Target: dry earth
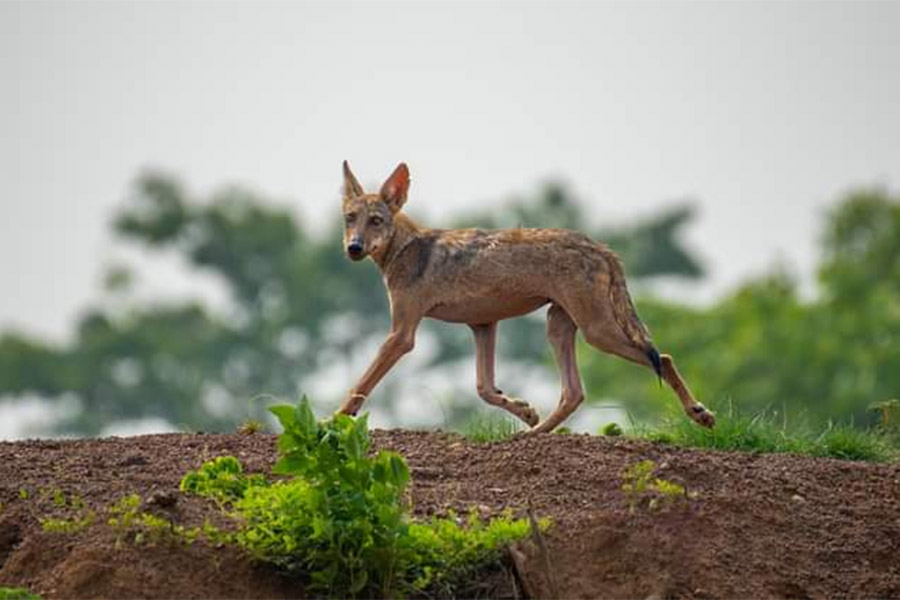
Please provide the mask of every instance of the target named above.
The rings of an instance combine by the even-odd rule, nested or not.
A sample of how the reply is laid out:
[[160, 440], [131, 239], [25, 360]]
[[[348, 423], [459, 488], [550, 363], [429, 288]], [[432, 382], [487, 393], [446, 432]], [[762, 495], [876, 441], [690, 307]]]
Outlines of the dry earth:
[[[486, 516], [510, 508], [520, 513], [530, 506], [553, 523], [546, 537], [554, 589], [539, 557], [532, 553], [520, 575], [533, 593], [570, 598], [765, 598], [900, 597], [900, 467], [789, 456], [691, 451], [631, 440], [571, 435], [539, 435], [490, 444], [472, 444], [455, 435], [431, 432], [375, 431], [375, 446], [399, 451], [408, 459], [413, 476], [412, 495], [416, 515], [423, 516], [475, 508]], [[196, 525], [212, 512], [208, 502], [177, 493], [180, 477], [206, 459], [225, 454], [237, 455], [251, 471], [267, 471], [275, 458], [274, 435], [175, 434], [92, 440], [0, 443], [0, 586], [24, 586], [49, 598], [283, 598], [303, 595], [297, 583], [247, 559], [237, 549], [166, 543], [151, 545], [117, 544], [108, 527], [96, 525], [74, 534], [43, 533], [38, 518], [65, 513], [51, 499], [55, 491], [80, 498], [99, 511], [129, 493], [160, 499], [158, 508], [179, 524]], [[696, 496], [688, 502], [661, 510], [629, 510], [622, 488], [622, 469], [644, 458], [656, 461], [660, 477], [682, 484]], [[490, 593], [517, 594], [521, 588], [506, 586]]]

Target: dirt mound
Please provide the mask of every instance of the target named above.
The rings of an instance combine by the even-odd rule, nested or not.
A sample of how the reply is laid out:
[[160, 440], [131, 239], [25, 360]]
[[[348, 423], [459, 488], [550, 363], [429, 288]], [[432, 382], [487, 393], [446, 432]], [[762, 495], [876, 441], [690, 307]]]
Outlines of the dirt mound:
[[[399, 451], [408, 459], [413, 477], [412, 498], [417, 516], [476, 510], [486, 516], [511, 508], [521, 514], [528, 506], [554, 523], [547, 535], [551, 576], [536, 555], [527, 556], [521, 576], [537, 594], [570, 598], [725, 597], [900, 597], [900, 467], [791, 456], [698, 452], [631, 440], [565, 435], [540, 435], [491, 444], [472, 444], [455, 435], [431, 432], [375, 431], [375, 446]], [[212, 513], [208, 503], [176, 492], [181, 475], [210, 458], [225, 454], [237, 456], [251, 471], [267, 471], [275, 458], [274, 436], [178, 434], [118, 439], [0, 443], [0, 586], [27, 587], [49, 598], [170, 598], [282, 598], [303, 596], [296, 582], [250, 560], [234, 548], [166, 543], [137, 545], [117, 540], [108, 527], [92, 526], [75, 533], [43, 533], [39, 518], [70, 514], [58, 499], [77, 497], [98, 511], [130, 493], [164, 499], [157, 508], [177, 524], [198, 525]], [[631, 511], [622, 488], [622, 470], [646, 458], [657, 464], [655, 476], [684, 486], [691, 498], [652, 510], [645, 505]]]

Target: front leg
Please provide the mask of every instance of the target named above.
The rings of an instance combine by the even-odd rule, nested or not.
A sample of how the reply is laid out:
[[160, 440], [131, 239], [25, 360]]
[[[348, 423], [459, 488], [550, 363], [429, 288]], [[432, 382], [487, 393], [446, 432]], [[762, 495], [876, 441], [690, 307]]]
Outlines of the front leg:
[[402, 356], [413, 349], [415, 341], [415, 334], [419, 319], [412, 323], [393, 325], [391, 332], [381, 346], [374, 360], [355, 386], [350, 391], [346, 399], [338, 412], [345, 414], [354, 415], [358, 412], [368, 395], [377, 384]]

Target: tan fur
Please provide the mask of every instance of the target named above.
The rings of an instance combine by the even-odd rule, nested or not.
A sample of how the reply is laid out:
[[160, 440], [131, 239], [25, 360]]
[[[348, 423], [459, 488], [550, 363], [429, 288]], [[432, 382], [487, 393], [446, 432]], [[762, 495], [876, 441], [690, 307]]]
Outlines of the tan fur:
[[[628, 294], [623, 268], [613, 252], [579, 232], [559, 229], [445, 230], [422, 228], [400, 211], [408, 194], [409, 174], [405, 164], [399, 165], [377, 194], [365, 194], [345, 162], [343, 211], [346, 220], [344, 247], [362, 250], [352, 257], [355, 261], [370, 255], [383, 273], [391, 305], [391, 331], [368, 370], [349, 393], [340, 411], [354, 415], [377, 383], [402, 355], [413, 349], [417, 326], [424, 317], [467, 324], [472, 328], [476, 344], [477, 390], [485, 401], [513, 413], [531, 426], [531, 432], [550, 432], [576, 409], [584, 397], [575, 359], [575, 333], [580, 328], [587, 342], [603, 351], [652, 368], [651, 353], [655, 352], [648, 330], [639, 319]], [[497, 321], [526, 314], [548, 303], [547, 335], [558, 364], [563, 388], [558, 408], [541, 423], [535, 410], [525, 402], [508, 397], [494, 386], [494, 357]], [[693, 398], [669, 355], [661, 355], [658, 374], [676, 391], [688, 416], [705, 427], [714, 426], [714, 415]]]

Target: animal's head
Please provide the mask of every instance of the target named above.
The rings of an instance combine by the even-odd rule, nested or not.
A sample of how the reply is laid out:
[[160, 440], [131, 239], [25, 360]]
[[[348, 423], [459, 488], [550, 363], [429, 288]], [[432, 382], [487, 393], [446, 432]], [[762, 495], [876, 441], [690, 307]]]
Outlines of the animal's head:
[[351, 260], [360, 260], [371, 254], [376, 259], [386, 250], [393, 234], [395, 215], [400, 211], [406, 200], [410, 181], [408, 167], [401, 162], [376, 194], [366, 194], [351, 171], [347, 162], [343, 162], [344, 184], [343, 189], [344, 247]]

